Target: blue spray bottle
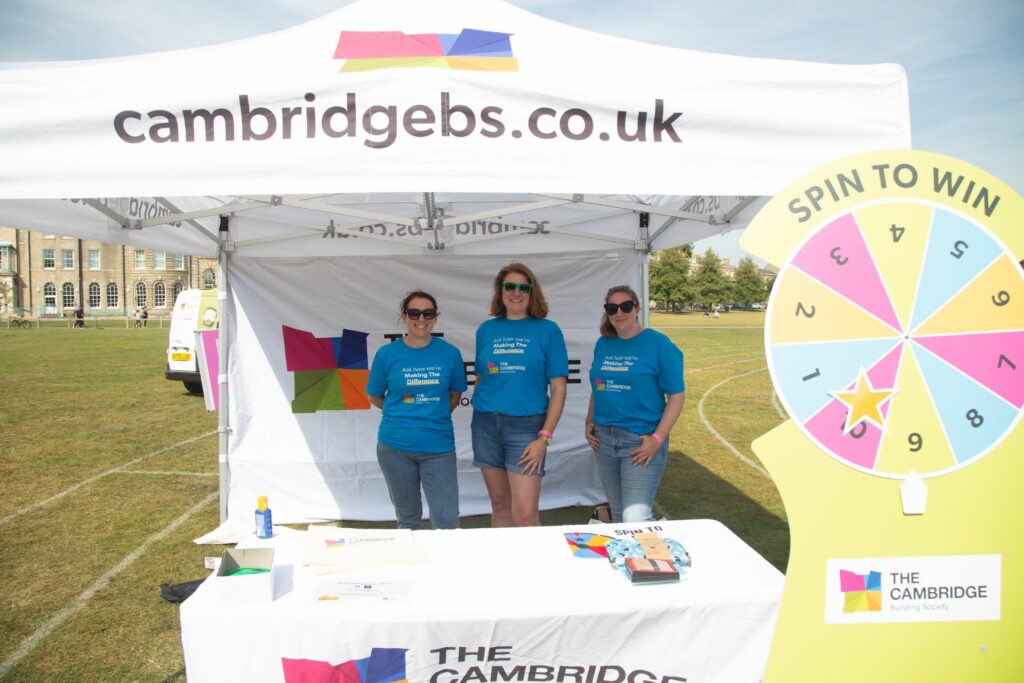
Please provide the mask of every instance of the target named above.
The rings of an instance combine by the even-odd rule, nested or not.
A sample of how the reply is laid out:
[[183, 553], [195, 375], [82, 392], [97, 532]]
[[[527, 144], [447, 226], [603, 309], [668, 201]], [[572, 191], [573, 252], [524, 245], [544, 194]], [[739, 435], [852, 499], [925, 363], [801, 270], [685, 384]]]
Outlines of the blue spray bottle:
[[257, 538], [266, 539], [273, 537], [272, 522], [272, 515], [267, 503], [267, 496], [260, 496], [258, 499], [258, 506], [255, 512], [255, 531]]

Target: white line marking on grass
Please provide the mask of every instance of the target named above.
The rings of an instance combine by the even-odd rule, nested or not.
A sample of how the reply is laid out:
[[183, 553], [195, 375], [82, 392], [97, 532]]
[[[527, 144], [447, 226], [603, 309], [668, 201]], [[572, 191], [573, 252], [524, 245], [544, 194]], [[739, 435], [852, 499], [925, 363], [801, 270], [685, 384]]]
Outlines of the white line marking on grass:
[[767, 367], [756, 369], [752, 371], [732, 376], [721, 381], [707, 390], [701, 398], [698, 404], [698, 415], [705, 426], [719, 441], [723, 445], [740, 460], [762, 474], [767, 478], [772, 479], [770, 475], [762, 466], [739, 451], [718, 432], [713, 427], [705, 415], [703, 406], [706, 399], [718, 388], [724, 384], [738, 378], [744, 377], [759, 372], [766, 371]]
[[697, 368], [687, 371], [690, 374], [712, 369], [723, 367], [755, 361], [762, 360], [762, 355], [732, 362]]
[[17, 650], [12, 653], [0, 666], [0, 678], [3, 678], [46, 637], [66, 620], [85, 607], [91, 598], [110, 583], [118, 574], [129, 566], [153, 545], [166, 537], [185, 522], [197, 511], [216, 500], [220, 493], [213, 493], [202, 500], [173, 521], [168, 526], [147, 538], [142, 544], [126, 556], [69, 604], [64, 607], [23, 641]]
[[218, 477], [218, 473], [203, 473], [176, 471], [156, 471], [134, 470], [118, 470], [117, 474], [149, 475], [168, 476], [180, 476], [203, 477]]
[[176, 448], [216, 434], [216, 430], [167, 446], [82, 481], [48, 498], [20, 509], [0, 519], [0, 527], [16, 518], [60, 499], [88, 484], [150, 458]]
[[718, 360], [724, 358], [734, 358], [736, 354], [727, 354], [719, 356], [700, 358], [699, 359], [693, 358], [689, 359], [689, 362], [696, 363], [704, 362], [714, 360]]
[[764, 325], [758, 326], [720, 326], [716, 325], [696, 326], [665, 326], [660, 325], [656, 326], [651, 326], [657, 329], [663, 329], [678, 330], [682, 329], [687, 330], [731, 330], [760, 329], [764, 329]]
[[785, 420], [789, 419], [783, 410], [778, 400], [777, 394], [773, 390], [771, 398], [771, 403], [773, 407], [781, 419]]

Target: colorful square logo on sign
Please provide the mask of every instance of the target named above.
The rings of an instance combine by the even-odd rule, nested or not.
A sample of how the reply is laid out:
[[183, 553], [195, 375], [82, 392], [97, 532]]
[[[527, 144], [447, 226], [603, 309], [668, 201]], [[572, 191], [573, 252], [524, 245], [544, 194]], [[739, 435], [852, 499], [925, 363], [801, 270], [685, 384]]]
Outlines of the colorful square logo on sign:
[[881, 573], [877, 571], [871, 571], [866, 574], [857, 574], [850, 571], [840, 570], [840, 588], [844, 598], [844, 612], [881, 611], [882, 605]]
[[282, 325], [287, 370], [294, 373], [294, 398], [291, 405], [293, 413], [311, 413], [323, 410], [363, 410], [371, 408], [366, 391], [368, 376], [367, 333], [345, 329], [340, 337], [317, 338], [312, 333]]
[[494, 363], [489, 361], [487, 364], [488, 374], [499, 374], [499, 366]]
[[605, 391], [606, 387], [605, 382], [599, 378], [595, 378], [595, 391]]
[[484, 71], [518, 71], [518, 64], [512, 50], [509, 33], [468, 29], [463, 29], [457, 34], [409, 34], [399, 31], [342, 31], [333, 58], [346, 60], [340, 72], [365, 71], [392, 68], [414, 68], [421, 67]]

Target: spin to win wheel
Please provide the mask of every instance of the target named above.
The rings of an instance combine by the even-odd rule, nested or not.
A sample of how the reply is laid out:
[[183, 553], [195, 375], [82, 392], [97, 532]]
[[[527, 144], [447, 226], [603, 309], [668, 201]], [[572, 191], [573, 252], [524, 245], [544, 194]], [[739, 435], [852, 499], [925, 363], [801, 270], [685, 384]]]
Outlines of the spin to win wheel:
[[825, 453], [858, 470], [882, 477], [935, 476], [961, 468], [989, 453], [1019, 422], [1024, 404], [1024, 277], [1020, 265], [989, 229], [951, 207], [922, 200], [899, 199], [870, 202], [833, 216], [807, 235], [780, 270], [769, 301], [765, 340], [769, 367], [778, 394], [794, 421]]

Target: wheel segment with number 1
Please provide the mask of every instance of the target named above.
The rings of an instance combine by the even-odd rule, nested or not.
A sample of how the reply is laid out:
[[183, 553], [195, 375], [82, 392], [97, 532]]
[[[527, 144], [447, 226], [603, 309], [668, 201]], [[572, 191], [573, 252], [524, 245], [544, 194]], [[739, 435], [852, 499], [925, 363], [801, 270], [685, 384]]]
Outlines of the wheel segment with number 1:
[[790, 415], [805, 433], [827, 453], [848, 465], [877, 476], [895, 477], [944, 475], [989, 453], [1021, 418], [1024, 403], [1024, 277], [1021, 267], [990, 230], [948, 206], [919, 200], [899, 199], [867, 203], [831, 218], [809, 234], [778, 273], [768, 308], [766, 347], [772, 380]]

